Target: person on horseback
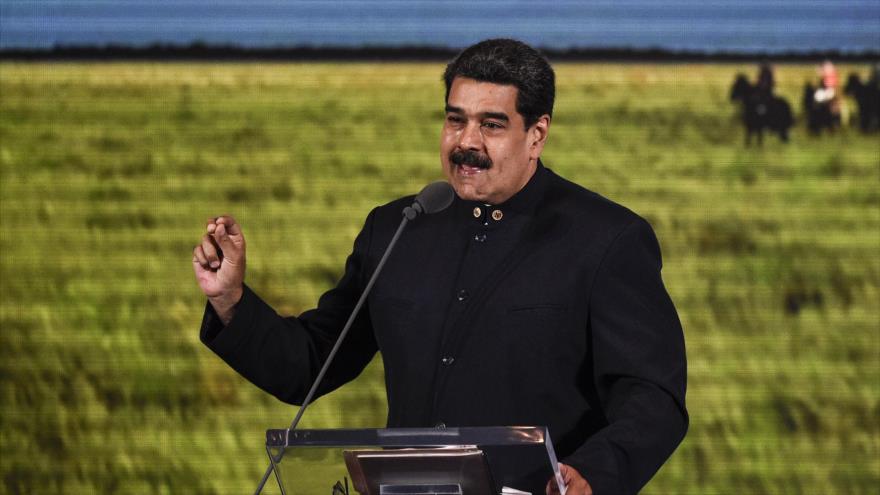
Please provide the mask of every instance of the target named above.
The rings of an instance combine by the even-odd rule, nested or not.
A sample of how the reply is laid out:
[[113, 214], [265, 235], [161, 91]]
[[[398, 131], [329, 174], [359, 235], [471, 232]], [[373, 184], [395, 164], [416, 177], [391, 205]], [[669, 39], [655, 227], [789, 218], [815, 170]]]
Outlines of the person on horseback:
[[730, 95], [730, 101], [738, 101], [741, 105], [741, 117], [746, 128], [745, 145], [751, 144], [752, 137], [756, 136], [759, 145], [763, 144], [763, 133], [766, 129], [778, 134], [782, 142], [788, 142], [788, 132], [793, 123], [793, 118], [790, 106], [786, 100], [773, 94], [774, 78], [771, 66], [767, 63], [762, 63], [759, 69], [758, 80], [756, 84], [752, 85], [745, 74], [737, 74]]
[[836, 68], [830, 60], [825, 60], [819, 68], [820, 84], [814, 95], [815, 102], [822, 112], [828, 114], [828, 123], [827, 127], [832, 130], [839, 126], [841, 122], [842, 102], [839, 93], [839, 77]]
[[768, 62], [762, 62], [759, 67], [759, 71], [757, 79], [756, 89], [758, 94], [767, 98], [768, 99], [772, 96], [774, 89], [774, 75], [772, 67]]

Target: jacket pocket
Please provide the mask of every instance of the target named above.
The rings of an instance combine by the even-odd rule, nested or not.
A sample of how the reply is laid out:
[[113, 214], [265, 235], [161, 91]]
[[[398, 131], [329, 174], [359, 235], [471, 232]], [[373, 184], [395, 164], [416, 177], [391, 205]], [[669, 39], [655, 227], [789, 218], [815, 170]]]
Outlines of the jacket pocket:
[[542, 312], [567, 312], [568, 306], [564, 304], [548, 303], [536, 303], [534, 304], [523, 304], [511, 306], [508, 310], [509, 313]]

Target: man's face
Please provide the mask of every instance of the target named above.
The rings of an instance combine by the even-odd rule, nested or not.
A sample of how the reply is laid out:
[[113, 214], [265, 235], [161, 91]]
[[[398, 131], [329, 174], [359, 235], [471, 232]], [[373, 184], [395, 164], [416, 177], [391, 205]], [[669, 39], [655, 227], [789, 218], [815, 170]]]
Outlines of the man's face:
[[462, 77], [456, 77], [451, 85], [446, 106], [446, 117], [442, 132], [440, 149], [443, 169], [449, 182], [462, 199], [479, 201], [490, 204], [501, 204], [522, 189], [536, 170], [538, 159], [545, 143], [549, 124], [549, 116], [543, 116], [529, 128], [525, 130], [523, 117], [515, 110], [518, 90], [515, 86], [482, 82]]

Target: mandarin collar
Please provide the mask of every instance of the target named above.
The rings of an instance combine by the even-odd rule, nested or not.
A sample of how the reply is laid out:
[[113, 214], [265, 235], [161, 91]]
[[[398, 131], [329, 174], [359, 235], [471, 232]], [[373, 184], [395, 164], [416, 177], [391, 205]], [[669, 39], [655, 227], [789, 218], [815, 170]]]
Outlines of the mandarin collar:
[[[502, 220], [512, 215], [530, 214], [534, 212], [543, 194], [546, 182], [547, 171], [539, 159], [534, 173], [525, 186], [506, 201], [497, 205], [488, 204], [478, 201], [463, 200], [456, 195], [456, 214], [483, 221], [488, 220], [488, 216], [500, 214], [495, 212], [500, 211], [501, 218], [495, 220]], [[479, 208], [480, 214], [475, 213]]]

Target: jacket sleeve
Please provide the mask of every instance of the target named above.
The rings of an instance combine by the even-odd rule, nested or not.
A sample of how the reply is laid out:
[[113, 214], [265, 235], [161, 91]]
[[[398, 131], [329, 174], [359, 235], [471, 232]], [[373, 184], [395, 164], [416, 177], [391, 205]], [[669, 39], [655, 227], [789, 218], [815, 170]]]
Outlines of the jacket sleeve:
[[649, 224], [639, 217], [626, 227], [609, 246], [599, 268], [590, 297], [590, 336], [593, 350], [594, 382], [602, 410], [608, 423], [565, 461], [580, 472], [591, 485], [596, 495], [637, 493], [669, 457], [684, 437], [689, 422], [685, 406], [686, 362], [683, 332], [675, 309], [661, 279], [661, 259], [659, 245]]
[[[206, 308], [200, 332], [200, 340], [241, 375], [265, 391], [288, 403], [301, 405], [353, 309], [369, 277], [366, 272], [374, 211], [368, 217], [364, 227], [355, 241], [353, 250], [346, 262], [344, 275], [335, 287], [322, 295], [316, 309], [310, 310], [297, 317], [281, 317], [246, 285], [231, 322], [224, 327], [209, 303]], [[378, 350], [369, 317], [369, 308], [365, 305], [355, 321], [319, 388], [317, 396], [325, 394], [353, 379], [364, 369]]]

